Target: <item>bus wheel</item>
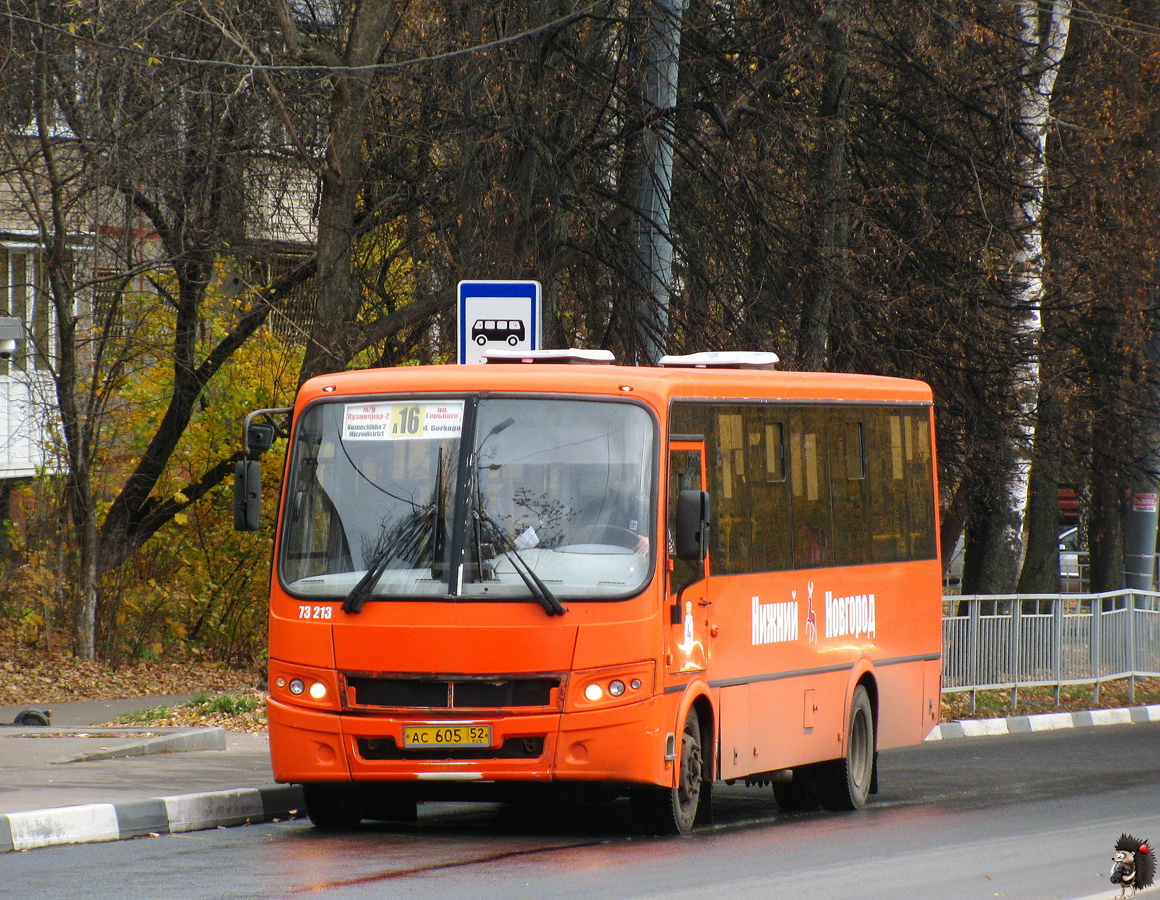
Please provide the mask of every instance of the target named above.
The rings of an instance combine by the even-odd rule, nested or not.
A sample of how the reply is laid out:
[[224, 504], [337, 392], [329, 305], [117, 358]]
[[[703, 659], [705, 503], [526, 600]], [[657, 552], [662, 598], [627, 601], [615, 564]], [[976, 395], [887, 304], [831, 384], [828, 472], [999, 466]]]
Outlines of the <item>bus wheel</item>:
[[819, 779], [822, 803], [828, 810], [853, 810], [863, 808], [868, 800], [873, 780], [875, 751], [875, 731], [873, 713], [867, 692], [860, 684], [855, 690], [852, 701], [845, 757], [825, 765], [824, 776]]
[[673, 788], [648, 788], [635, 796], [647, 828], [659, 834], [689, 834], [698, 818], [698, 811], [702, 802], [707, 800], [711, 786], [706, 777], [706, 762], [698, 716], [695, 708], [690, 708], [685, 721], [680, 747], [678, 785]]
[[812, 767], [804, 766], [793, 769], [792, 780], [784, 782], [774, 782], [773, 793], [780, 808], [784, 811], [814, 811], [821, 807], [821, 800], [819, 793], [818, 782]]
[[359, 791], [358, 786], [348, 783], [314, 783], [303, 785], [303, 790], [307, 814], [312, 823], [317, 829], [325, 831], [349, 831], [357, 828], [365, 816], [364, 792]]

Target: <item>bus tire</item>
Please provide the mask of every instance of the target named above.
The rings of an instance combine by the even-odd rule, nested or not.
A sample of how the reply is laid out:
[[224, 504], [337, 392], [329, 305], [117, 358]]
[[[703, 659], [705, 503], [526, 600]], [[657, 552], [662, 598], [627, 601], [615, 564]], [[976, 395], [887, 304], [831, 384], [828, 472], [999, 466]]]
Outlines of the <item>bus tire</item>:
[[832, 810], [856, 810], [864, 807], [871, 792], [874, 773], [875, 747], [875, 725], [873, 712], [866, 689], [860, 684], [853, 694], [847, 737], [845, 757], [824, 765], [824, 771], [819, 779], [820, 796], [824, 808]]
[[364, 793], [359, 790], [359, 786], [351, 783], [312, 783], [302, 785], [307, 815], [315, 828], [324, 831], [349, 831], [357, 829], [365, 815]]
[[634, 796], [647, 828], [657, 834], [689, 834], [697, 822], [702, 804], [708, 805], [711, 787], [709, 772], [709, 755], [705, 753], [697, 710], [691, 707], [687, 714], [683, 728], [678, 759], [679, 767], [677, 786], [670, 788], [645, 788]]

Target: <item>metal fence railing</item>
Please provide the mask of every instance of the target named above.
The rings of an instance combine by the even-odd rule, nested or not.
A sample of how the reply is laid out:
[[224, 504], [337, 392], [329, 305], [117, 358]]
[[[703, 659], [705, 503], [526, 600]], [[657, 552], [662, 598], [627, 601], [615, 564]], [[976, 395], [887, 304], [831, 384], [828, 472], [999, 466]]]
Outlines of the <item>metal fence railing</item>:
[[[1059, 570], [1059, 591], [1070, 594], [1089, 591], [1090, 583], [1090, 567], [1089, 554], [1086, 550], [1061, 554]], [[959, 594], [961, 573], [961, 558], [956, 565], [953, 561], [943, 578], [943, 591], [945, 595]], [[1154, 575], [1153, 584], [1160, 584], [1160, 553], [1157, 557], [1157, 571]]]
[[1160, 677], [1160, 593], [1125, 590], [1098, 594], [944, 596], [943, 653], [943, 693], [970, 692], [973, 711], [977, 690], [1011, 690], [1011, 709], [1016, 708], [1020, 687], [1053, 687], [1057, 703], [1061, 686], [1092, 684], [1093, 696], [1097, 701], [1101, 683], [1128, 678], [1129, 703], [1134, 701], [1136, 677]]

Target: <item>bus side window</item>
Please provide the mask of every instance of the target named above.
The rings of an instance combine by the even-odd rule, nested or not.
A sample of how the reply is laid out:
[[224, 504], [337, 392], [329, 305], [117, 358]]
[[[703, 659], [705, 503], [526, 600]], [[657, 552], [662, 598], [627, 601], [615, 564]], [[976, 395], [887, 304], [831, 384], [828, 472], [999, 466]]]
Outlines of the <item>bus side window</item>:
[[799, 411], [790, 436], [790, 472], [794, 533], [794, 568], [808, 568], [829, 565], [832, 561], [829, 455], [826, 428], [827, 410], [806, 408]]
[[719, 493], [716, 484], [712, 486], [715, 517], [711, 540], [720, 552], [714, 562], [718, 572], [731, 574], [753, 571], [752, 554], [753, 548], [751, 478], [747, 469], [744, 418], [749, 409], [739, 406], [722, 406], [715, 411], [715, 427], [711, 433], [716, 434], [719, 465], [715, 473], [720, 483]]
[[935, 556], [935, 543], [933, 481], [930, 475], [932, 463], [929, 411], [924, 410], [907, 412], [907, 434], [911, 436], [907, 458], [908, 476], [908, 507], [910, 531], [909, 556], [913, 559], [929, 559]]
[[870, 529], [867, 509], [865, 428], [861, 421], [851, 421], [838, 411], [834, 411], [830, 430], [831, 448], [831, 483], [836, 564], [843, 565], [870, 563]]
[[[695, 450], [679, 449], [670, 451], [668, 502], [666, 520], [666, 534], [667, 551], [671, 558], [675, 550], [671, 536], [675, 533], [675, 520], [677, 500], [681, 491], [703, 490], [702, 475], [701, 453]], [[673, 584], [678, 586], [688, 582], [702, 570], [702, 563], [697, 561], [674, 559]]]
[[786, 427], [783, 421], [771, 419], [771, 411], [760, 406], [748, 411], [750, 441], [747, 450], [749, 457], [749, 469], [753, 476], [750, 485], [752, 520], [752, 541], [753, 557], [749, 562], [749, 571], [776, 571], [792, 569], [793, 560], [791, 507], [787, 480]]
[[897, 409], [874, 411], [874, 427], [871, 432], [869, 478], [869, 505], [872, 530], [872, 561], [877, 562], [893, 562], [905, 560], [908, 554], [906, 528], [907, 507], [903, 440], [902, 417]]

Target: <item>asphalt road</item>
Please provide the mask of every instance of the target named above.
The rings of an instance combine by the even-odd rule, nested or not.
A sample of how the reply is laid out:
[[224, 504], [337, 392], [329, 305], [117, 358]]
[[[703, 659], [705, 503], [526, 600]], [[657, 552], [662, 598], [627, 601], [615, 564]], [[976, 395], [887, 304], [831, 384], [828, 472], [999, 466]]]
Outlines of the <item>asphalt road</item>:
[[1108, 879], [1112, 844], [1124, 829], [1160, 845], [1160, 723], [940, 742], [881, 756], [881, 792], [870, 808], [854, 814], [779, 814], [767, 790], [717, 786], [717, 824], [686, 838], [647, 838], [635, 833], [626, 806], [588, 810], [543, 806], [425, 805], [415, 826], [369, 826], [352, 835], [324, 835], [297, 821], [102, 844], [52, 847], [0, 858], [0, 897], [40, 898], [248, 898], [446, 898], [450, 900], [701, 900], [800, 897], [906, 900], [910, 898], [1110, 898], [1116, 895]]

